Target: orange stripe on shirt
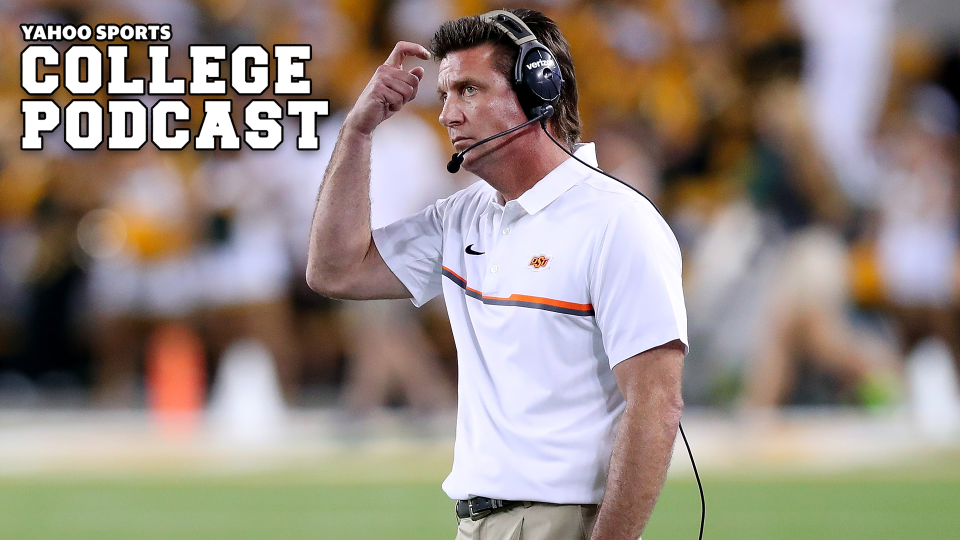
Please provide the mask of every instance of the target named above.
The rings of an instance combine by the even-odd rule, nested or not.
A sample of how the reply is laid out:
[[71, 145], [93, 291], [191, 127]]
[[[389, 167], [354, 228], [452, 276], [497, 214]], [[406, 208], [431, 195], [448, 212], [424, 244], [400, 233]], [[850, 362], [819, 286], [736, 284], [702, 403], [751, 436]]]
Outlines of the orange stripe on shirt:
[[502, 298], [484, 295], [483, 298], [499, 300], [520, 301], [547, 305], [580, 311], [593, 311], [592, 304], [581, 304], [546, 298], [518, 294], [514, 294], [506, 298]]
[[592, 304], [583, 304], [564, 301], [541, 297], [517, 294], [513, 294], [506, 298], [484, 295], [478, 290], [468, 287], [464, 278], [444, 265], [442, 268], [450, 275], [455, 277], [461, 287], [480, 296], [482, 300], [504, 301], [511, 302], [521, 302], [538, 305], [555, 307], [578, 312], [589, 313], [593, 314], [593, 309]]

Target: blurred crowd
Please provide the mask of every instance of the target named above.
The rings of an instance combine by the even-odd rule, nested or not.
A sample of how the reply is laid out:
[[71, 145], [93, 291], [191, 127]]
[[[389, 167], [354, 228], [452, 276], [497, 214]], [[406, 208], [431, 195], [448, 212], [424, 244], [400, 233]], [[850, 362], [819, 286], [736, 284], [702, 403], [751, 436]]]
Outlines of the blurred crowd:
[[[140, 406], [150, 395], [150, 367], [163, 336], [189, 336], [198, 343], [200, 384], [213, 387], [235, 343], [255, 341], [289, 405], [337, 402], [357, 415], [396, 405], [427, 413], [454, 407], [456, 356], [441, 303], [417, 311], [407, 302], [340, 303], [316, 296], [304, 283], [307, 238], [315, 197], [344, 113], [399, 38], [426, 44], [442, 21], [515, 3], [475, 0], [6, 0], [0, 14], [0, 401], [28, 404], [61, 399], [101, 406]], [[918, 349], [933, 342], [960, 366], [960, 191], [958, 187], [960, 108], [960, 47], [898, 26], [892, 0], [533, 0], [523, 3], [555, 18], [571, 44], [580, 89], [585, 141], [596, 141], [600, 166], [649, 195], [662, 209], [682, 245], [691, 341], [685, 376], [685, 399], [691, 404], [765, 410], [795, 404], [895, 405], [903, 399], [905, 368]], [[310, 43], [313, 98], [330, 100], [332, 113], [319, 127], [320, 151], [299, 153], [293, 145], [297, 125], [287, 124], [284, 144], [275, 152], [159, 152], [148, 143], [140, 152], [70, 151], [59, 131], [45, 135], [44, 151], [21, 152], [20, 23], [172, 23], [171, 76], [189, 76], [188, 44]], [[447, 174], [443, 166], [451, 150], [437, 119], [436, 66], [428, 62], [425, 86], [411, 106], [382, 126], [375, 139], [372, 176], [373, 226], [386, 224], [474, 182], [469, 173]], [[150, 77], [145, 43], [132, 43], [127, 76]], [[202, 119], [200, 97], [189, 97], [194, 135]], [[61, 89], [53, 98], [64, 106], [72, 97]]]

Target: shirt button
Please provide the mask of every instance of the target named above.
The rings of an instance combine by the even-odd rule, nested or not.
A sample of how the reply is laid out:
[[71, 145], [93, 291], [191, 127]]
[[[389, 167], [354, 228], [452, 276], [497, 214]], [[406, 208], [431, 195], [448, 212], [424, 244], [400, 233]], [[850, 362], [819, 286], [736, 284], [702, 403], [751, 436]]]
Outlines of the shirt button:
[[508, 228], [504, 229], [503, 228], [502, 234], [504, 235], [508, 235], [510, 233], [510, 229]]
[[497, 273], [499, 269], [498, 266], [493, 266], [490, 271], [492, 272], [490, 273]]

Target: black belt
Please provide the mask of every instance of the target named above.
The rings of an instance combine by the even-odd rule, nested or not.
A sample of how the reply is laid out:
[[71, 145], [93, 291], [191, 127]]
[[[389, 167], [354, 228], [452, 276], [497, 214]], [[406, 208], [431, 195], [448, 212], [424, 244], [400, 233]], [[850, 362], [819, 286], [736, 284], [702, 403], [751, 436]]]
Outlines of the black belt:
[[474, 497], [468, 500], [458, 500], [456, 506], [457, 517], [462, 519], [468, 517], [475, 521], [494, 513], [501, 511], [506, 510], [522, 503], [521, 501], [512, 501], [496, 499], [492, 499], [484, 497]]

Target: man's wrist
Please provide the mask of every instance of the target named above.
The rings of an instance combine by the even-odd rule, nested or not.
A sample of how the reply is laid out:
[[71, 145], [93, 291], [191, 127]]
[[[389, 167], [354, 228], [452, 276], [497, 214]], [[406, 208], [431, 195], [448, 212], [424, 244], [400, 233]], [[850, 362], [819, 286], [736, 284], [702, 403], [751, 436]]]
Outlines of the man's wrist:
[[362, 115], [355, 114], [356, 111], [351, 111], [346, 117], [342, 126], [343, 136], [371, 138], [375, 129], [378, 124], [371, 126], [365, 125], [371, 123], [362, 118]]
[[372, 138], [374, 128], [366, 128], [359, 122], [353, 119], [348, 115], [343, 124], [342, 129], [342, 137], [347, 138]]

